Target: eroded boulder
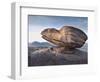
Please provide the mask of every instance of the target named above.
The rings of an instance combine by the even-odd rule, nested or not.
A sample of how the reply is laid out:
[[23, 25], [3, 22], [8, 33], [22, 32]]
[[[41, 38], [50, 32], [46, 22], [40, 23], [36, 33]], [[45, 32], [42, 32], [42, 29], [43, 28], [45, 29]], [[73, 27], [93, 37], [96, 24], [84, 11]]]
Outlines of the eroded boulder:
[[87, 39], [87, 35], [81, 30], [77, 28], [70, 26], [63, 26], [62, 28], [58, 30], [54, 28], [49, 28], [45, 29], [41, 32], [42, 36], [42, 38], [43, 38], [49, 42], [55, 45], [57, 45], [50, 48], [47, 47], [47, 48], [38, 49], [34, 51], [33, 49], [31, 53], [28, 54], [30, 54], [28, 58], [28, 65], [31, 66], [40, 66], [55, 65], [62, 65], [77, 64], [87, 64], [88, 62], [88, 60], [87, 51], [83, 51], [75, 48], [81, 48], [85, 43]]
[[49, 28], [45, 29], [41, 32], [42, 36], [42, 38], [43, 38], [48, 41], [56, 45], [61, 47], [65, 47], [67, 49], [73, 49], [82, 47], [87, 39], [87, 35], [81, 30], [77, 28], [70, 26], [63, 26], [62, 28], [58, 30], [54, 28]]

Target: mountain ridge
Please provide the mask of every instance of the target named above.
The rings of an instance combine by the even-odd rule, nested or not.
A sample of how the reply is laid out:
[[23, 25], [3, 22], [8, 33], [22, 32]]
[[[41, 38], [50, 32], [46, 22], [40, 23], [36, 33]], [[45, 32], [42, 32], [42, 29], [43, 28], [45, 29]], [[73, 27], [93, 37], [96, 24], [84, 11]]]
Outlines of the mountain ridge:
[[[55, 45], [51, 44], [48, 42], [43, 42], [33, 41], [35, 42], [28, 43], [28, 47], [39, 48], [48, 48], [55, 47]], [[78, 48], [79, 50], [86, 51], [87, 53], [88, 47], [88, 43], [86, 43], [80, 48]]]
[[44, 47], [42, 48], [47, 47], [51, 47], [55, 46], [47, 42], [41, 42], [35, 41], [28, 44], [29, 47]]

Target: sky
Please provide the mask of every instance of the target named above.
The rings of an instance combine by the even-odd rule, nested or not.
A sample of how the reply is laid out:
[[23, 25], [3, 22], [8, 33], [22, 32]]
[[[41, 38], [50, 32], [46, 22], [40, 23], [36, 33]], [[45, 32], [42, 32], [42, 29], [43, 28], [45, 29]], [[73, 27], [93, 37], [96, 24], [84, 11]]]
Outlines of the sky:
[[46, 28], [55, 28], [59, 30], [60, 28], [66, 25], [67, 26], [73, 26], [82, 30], [87, 34], [88, 26], [88, 18], [86, 17], [78, 17], [64, 16], [50, 16], [36, 15], [29, 15], [28, 18], [28, 22], [29, 36], [29, 42], [37, 41], [42, 42], [46, 42], [46, 40], [42, 39], [41, 34], [40, 35], [41, 31], [42, 31]]

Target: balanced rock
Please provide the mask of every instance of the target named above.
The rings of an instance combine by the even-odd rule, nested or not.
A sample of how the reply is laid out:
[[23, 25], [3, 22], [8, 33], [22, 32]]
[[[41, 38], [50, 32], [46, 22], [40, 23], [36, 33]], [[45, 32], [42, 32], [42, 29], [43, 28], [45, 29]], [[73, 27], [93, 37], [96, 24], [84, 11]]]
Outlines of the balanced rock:
[[56, 28], [49, 28], [45, 29], [41, 32], [42, 36], [42, 38], [43, 38], [48, 41], [60, 47], [65, 47], [67, 49], [73, 49], [82, 47], [87, 39], [87, 35], [81, 30], [77, 28], [70, 26], [63, 26], [60, 30], [54, 29]]

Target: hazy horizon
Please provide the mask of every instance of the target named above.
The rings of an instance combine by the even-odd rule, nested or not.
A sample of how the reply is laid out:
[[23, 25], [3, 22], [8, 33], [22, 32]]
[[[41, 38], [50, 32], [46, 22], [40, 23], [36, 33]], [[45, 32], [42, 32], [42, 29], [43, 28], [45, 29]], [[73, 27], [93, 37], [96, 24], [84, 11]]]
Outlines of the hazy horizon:
[[88, 31], [87, 27], [88, 29], [88, 18], [86, 17], [77, 17], [63, 16], [48, 16], [34, 15], [29, 15], [28, 17], [28, 21], [29, 35], [29, 41], [28, 39], [29, 43], [32, 42], [36, 41], [41, 42], [48, 42], [46, 40], [42, 39], [41, 34], [40, 34], [42, 30], [44, 30], [46, 28], [55, 28], [59, 30], [62, 26], [68, 25], [69, 26], [73, 26], [78, 28], [82, 30], [87, 34], [87, 29]]

